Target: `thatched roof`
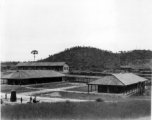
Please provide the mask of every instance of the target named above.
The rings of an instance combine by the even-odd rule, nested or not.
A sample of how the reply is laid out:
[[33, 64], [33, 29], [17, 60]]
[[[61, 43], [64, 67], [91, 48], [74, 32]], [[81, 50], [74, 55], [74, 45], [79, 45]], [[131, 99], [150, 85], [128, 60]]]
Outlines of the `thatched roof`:
[[23, 63], [19, 63], [15, 66], [62, 66], [66, 64], [66, 62], [27, 62]]
[[18, 71], [11, 72], [7, 74], [5, 74], [3, 73], [1, 77], [3, 79], [24, 79], [39, 78], [48, 78], [57, 77], [61, 77], [65, 76], [65, 75], [55, 71], [51, 70], [16, 70]]
[[142, 77], [140, 77], [134, 74], [130, 73], [120, 73], [118, 74], [111, 74], [110, 76], [106, 76], [102, 78], [92, 82], [91, 82], [87, 84], [100, 85], [122, 85], [120, 86], [125, 85], [135, 84], [135, 83], [147, 81], [148, 80]]

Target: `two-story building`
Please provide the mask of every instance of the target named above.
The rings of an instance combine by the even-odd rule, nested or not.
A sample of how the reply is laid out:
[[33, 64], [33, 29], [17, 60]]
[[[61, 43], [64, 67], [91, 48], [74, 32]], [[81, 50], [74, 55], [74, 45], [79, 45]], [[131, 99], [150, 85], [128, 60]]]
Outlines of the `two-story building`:
[[65, 63], [67, 62], [26, 62], [22, 63], [19, 63], [16, 65], [19, 71], [20, 70], [53, 70], [65, 73], [68, 73], [69, 71], [69, 66]]

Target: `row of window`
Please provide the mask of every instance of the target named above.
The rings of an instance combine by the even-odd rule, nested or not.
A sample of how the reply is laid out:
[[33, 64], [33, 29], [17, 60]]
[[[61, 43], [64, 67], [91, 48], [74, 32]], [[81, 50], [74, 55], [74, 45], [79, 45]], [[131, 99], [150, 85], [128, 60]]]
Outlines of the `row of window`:
[[[44, 68], [46, 67], [42, 68], [43, 67], [39, 68], [32, 67], [34, 68], [30, 67], [32, 68], [21, 67], [18, 69], [23, 70], [53, 70], [62, 71], [62, 68]], [[69, 70], [69, 67], [64, 67], [64, 70]]]
[[64, 67], [64, 70], [68, 70], [69, 68], [68, 67]]

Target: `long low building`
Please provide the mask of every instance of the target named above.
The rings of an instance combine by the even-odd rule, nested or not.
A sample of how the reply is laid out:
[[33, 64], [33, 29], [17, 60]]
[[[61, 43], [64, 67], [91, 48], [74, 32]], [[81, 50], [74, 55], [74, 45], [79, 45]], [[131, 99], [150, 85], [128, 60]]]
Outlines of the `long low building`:
[[65, 63], [67, 62], [26, 62], [22, 63], [19, 63], [16, 65], [19, 71], [20, 70], [53, 70], [65, 73], [68, 73], [69, 71], [69, 66]]
[[88, 83], [88, 92], [90, 92], [90, 85], [91, 87], [91, 92], [93, 91], [92, 89], [92, 85], [95, 85], [97, 89], [98, 92], [105, 93], [122, 93], [127, 94], [129, 93], [138, 91], [139, 92], [143, 92], [145, 88], [145, 84], [148, 80], [144, 78], [131, 73], [121, 73], [117, 74], [112, 74], [104, 77], [95, 81]]
[[52, 82], [63, 81], [65, 76], [65, 75], [59, 72], [58, 72], [51, 70], [18, 70], [14, 71], [10, 72], [11, 71], [2, 74], [1, 77], [1, 79], [8, 81], [5, 83], [12, 85], [23, 85], [30, 84], [43, 83]]

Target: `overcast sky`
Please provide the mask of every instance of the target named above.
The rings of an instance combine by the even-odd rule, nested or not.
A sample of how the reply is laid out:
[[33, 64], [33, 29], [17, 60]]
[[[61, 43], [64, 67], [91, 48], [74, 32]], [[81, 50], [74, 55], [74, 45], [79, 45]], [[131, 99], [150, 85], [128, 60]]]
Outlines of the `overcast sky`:
[[90, 46], [98, 48], [115, 52], [121, 51], [125, 51], [137, 49], [148, 49], [152, 50], [152, 0], [3, 0], [1, 5], [2, 19], [1, 26], [2, 30], [1, 41], [1, 61], [31, 61], [34, 59], [31, 53], [32, 50], [38, 50], [39, 54], [36, 56], [36, 60], [47, 57], [52, 54], [62, 51], [66, 48], [69, 48], [75, 46]]

